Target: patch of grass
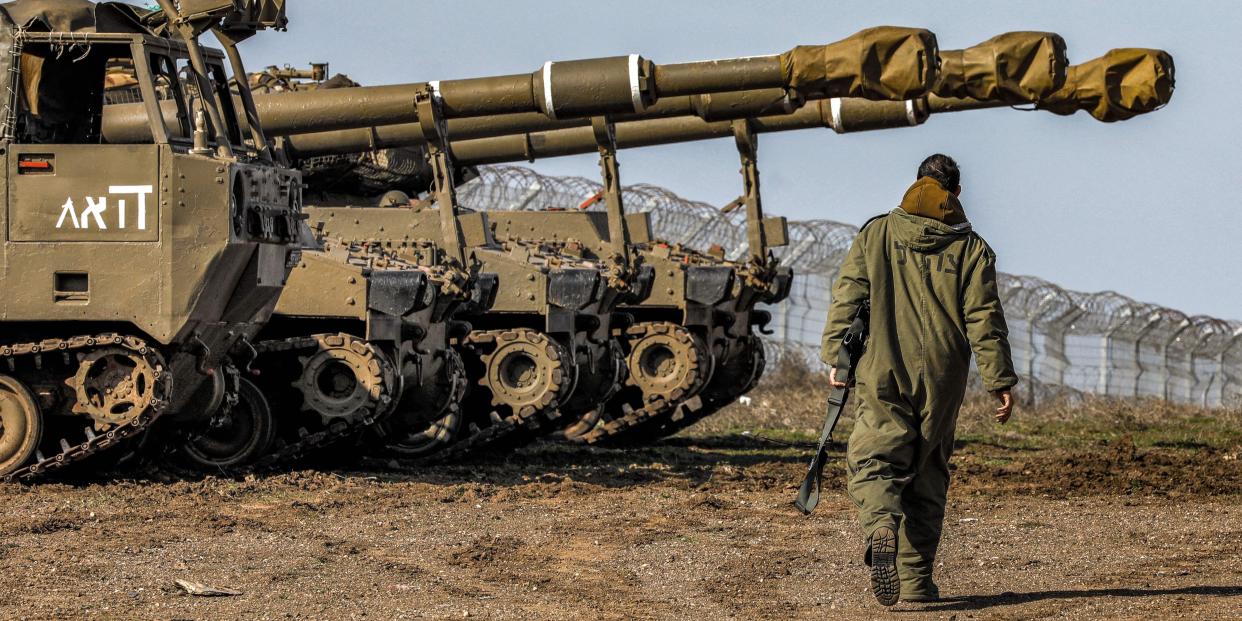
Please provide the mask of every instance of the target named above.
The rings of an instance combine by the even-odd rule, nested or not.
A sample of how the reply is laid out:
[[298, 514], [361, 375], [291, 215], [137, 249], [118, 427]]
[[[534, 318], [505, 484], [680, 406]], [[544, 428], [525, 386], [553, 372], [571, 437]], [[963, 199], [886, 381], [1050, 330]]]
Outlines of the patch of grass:
[[[1031, 409], [1020, 403], [1011, 422], [1002, 426], [993, 421], [994, 400], [984, 392], [970, 393], [959, 414], [957, 438], [961, 447], [988, 446], [1019, 451], [1059, 448], [1080, 449], [1111, 444], [1127, 437], [1136, 447], [1187, 450], [1213, 449], [1236, 451], [1242, 448], [1242, 409], [1217, 409], [1171, 403], [1152, 398], [1134, 399], [1068, 396], [1045, 399]], [[826, 374], [809, 370], [804, 364], [784, 363], [771, 370], [759, 387], [749, 394], [749, 405], [734, 404], [685, 432], [693, 436], [728, 435], [748, 431], [780, 442], [813, 443], [818, 439], [829, 389]], [[839, 443], [848, 437], [854, 422], [851, 407], [839, 423], [833, 439]]]

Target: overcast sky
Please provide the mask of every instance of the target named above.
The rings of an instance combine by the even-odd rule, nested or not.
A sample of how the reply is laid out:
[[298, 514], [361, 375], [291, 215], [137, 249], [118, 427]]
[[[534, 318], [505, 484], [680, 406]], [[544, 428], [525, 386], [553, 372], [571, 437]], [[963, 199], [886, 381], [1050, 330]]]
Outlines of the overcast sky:
[[[1242, 319], [1242, 200], [1242, 6], [1235, 2], [1083, 1], [998, 2], [991, 0], [800, 2], [721, 0], [700, 3], [641, 0], [621, 2], [512, 1], [292, 0], [288, 33], [264, 33], [243, 45], [249, 67], [323, 62], [365, 84], [398, 83], [533, 71], [548, 61], [638, 53], [658, 63], [783, 52], [794, 45], [833, 42], [872, 25], [924, 26], [937, 34], [942, 49], [962, 48], [1010, 30], [1053, 30], [1066, 38], [1072, 63], [1094, 58], [1114, 47], [1159, 47], [1174, 53], [1178, 90], [1167, 109], [1123, 123], [1101, 124], [1082, 112], [1072, 117], [1005, 109], [934, 116], [922, 127], [842, 136], [820, 129], [763, 136], [760, 161], [767, 210], [794, 219], [827, 218], [857, 224], [896, 205], [923, 156], [938, 151], [953, 155], [963, 168], [964, 203], [975, 227], [997, 251], [1002, 271], [1038, 276], [1083, 291], [1109, 290], [1190, 312]], [[685, 197], [724, 205], [741, 191], [736, 152], [729, 139], [703, 143], [649, 148], [621, 153], [623, 182], [664, 185]], [[548, 174], [598, 175], [594, 156], [537, 161], [535, 168]]]

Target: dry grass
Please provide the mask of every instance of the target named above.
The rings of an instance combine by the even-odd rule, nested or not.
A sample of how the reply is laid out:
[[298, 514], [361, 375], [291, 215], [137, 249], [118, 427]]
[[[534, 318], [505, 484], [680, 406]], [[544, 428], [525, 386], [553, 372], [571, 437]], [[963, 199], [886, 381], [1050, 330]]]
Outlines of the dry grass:
[[[991, 396], [981, 391], [971, 391], [959, 415], [958, 436], [961, 441], [998, 444], [1012, 448], [1075, 448], [1110, 442], [1127, 436], [1137, 447], [1210, 448], [1236, 452], [1242, 449], [1242, 410], [1207, 408], [1171, 403], [1156, 399], [1129, 399], [1098, 397], [1060, 397], [1041, 400], [1034, 408], [1020, 402], [1013, 419], [1006, 425], [996, 425], [990, 417], [994, 406]], [[783, 362], [769, 372], [762, 384], [748, 395], [749, 403], [738, 403], [696, 426], [690, 433], [697, 435], [727, 434], [750, 431], [781, 439], [807, 441], [817, 439], [823, 420], [828, 392], [827, 374], [809, 369], [805, 364]], [[842, 442], [853, 425], [852, 406], [843, 418], [834, 437]]]

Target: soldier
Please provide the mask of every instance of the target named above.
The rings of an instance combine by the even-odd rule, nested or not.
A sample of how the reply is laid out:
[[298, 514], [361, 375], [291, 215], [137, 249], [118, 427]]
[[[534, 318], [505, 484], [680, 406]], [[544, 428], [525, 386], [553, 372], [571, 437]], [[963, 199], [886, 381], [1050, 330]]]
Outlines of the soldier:
[[[842, 338], [863, 300], [870, 300], [870, 335], [856, 374], [857, 418], [847, 449], [848, 492], [858, 509], [867, 540], [866, 562], [871, 568], [872, 590], [880, 603], [889, 607], [900, 600], [922, 602], [940, 598], [931, 574], [941, 534], [949, 480], [948, 462], [953, 448], [956, 418], [965, 394], [972, 348], [984, 387], [998, 399], [995, 420], [1005, 423], [1013, 409], [1011, 389], [1018, 381], [1012, 363], [1006, 324], [998, 294], [994, 252], [972, 228], [958, 199], [960, 172], [953, 158], [937, 153], [921, 163], [917, 180], [906, 192], [899, 208], [866, 223], [852, 244], [833, 289], [833, 301], [823, 339], [822, 360], [834, 364]], [[829, 381], [841, 387], [834, 367]]]

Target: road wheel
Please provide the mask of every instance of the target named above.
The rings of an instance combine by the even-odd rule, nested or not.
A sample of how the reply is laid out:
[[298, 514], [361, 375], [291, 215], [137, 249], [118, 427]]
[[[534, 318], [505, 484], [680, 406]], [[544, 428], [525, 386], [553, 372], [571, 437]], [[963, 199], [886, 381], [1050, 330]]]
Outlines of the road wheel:
[[263, 456], [271, 447], [275, 434], [276, 423], [267, 400], [260, 389], [248, 379], [240, 378], [238, 384], [237, 403], [230, 408], [223, 408], [200, 433], [189, 436], [182, 445], [181, 452], [194, 466], [206, 469], [227, 469], [247, 466]]
[[0, 476], [8, 474], [22, 467], [35, 455], [42, 437], [43, 421], [38, 405], [30, 391], [18, 380], [9, 376], [0, 375]]

